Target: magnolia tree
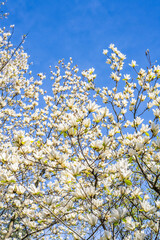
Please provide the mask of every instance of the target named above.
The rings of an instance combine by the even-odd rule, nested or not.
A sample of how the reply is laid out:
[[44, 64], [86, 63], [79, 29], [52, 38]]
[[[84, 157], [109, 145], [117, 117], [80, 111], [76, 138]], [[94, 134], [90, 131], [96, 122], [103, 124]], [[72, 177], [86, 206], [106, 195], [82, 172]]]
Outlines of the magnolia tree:
[[[105, 240], [110, 239], [119, 240], [156, 240], [160, 239], [160, 141], [159, 133], [160, 105], [159, 86], [160, 66], [151, 64], [148, 49], [146, 53], [150, 65], [145, 69], [138, 67], [135, 60], [131, 62], [130, 74], [123, 74], [123, 65], [126, 57], [112, 44], [103, 52], [111, 69], [110, 79], [113, 83], [113, 88], [109, 90], [106, 85], [102, 89], [95, 87], [94, 80], [96, 76], [93, 68], [79, 73], [79, 69], [73, 65], [72, 58], [66, 65], [63, 60], [58, 63], [54, 70], [50, 69], [51, 75], [50, 79], [41, 73], [39, 73], [36, 81], [29, 70], [28, 57], [21, 47], [15, 49], [10, 42], [12, 32], [0, 28], [0, 180], [0, 233], [1, 239], [44, 239]], [[52, 94], [48, 95], [41, 86], [44, 81], [48, 81], [52, 89]]]

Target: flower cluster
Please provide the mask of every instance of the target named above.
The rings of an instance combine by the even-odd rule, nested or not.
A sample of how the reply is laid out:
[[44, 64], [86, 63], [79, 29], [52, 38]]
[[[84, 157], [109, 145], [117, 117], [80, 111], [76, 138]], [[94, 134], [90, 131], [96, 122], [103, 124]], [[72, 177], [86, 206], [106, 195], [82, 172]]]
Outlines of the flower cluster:
[[113, 89], [108, 89], [107, 85], [101, 89], [95, 87], [96, 74], [94, 68], [78, 73], [79, 69], [73, 63], [71, 57], [67, 65], [61, 59], [53, 71], [52, 67], [50, 81], [52, 91], [50, 95], [40, 87], [47, 77], [43, 74], [39, 73], [36, 81], [29, 70], [28, 57], [22, 48], [14, 49], [10, 41], [10, 33], [0, 28], [0, 169], [0, 236], [4, 239], [44, 239], [45, 235], [52, 239], [122, 239], [129, 240], [158, 239], [160, 235], [159, 219], [160, 215], [160, 140], [159, 131], [160, 109], [160, 93], [158, 81], [160, 77], [160, 65], [149, 66], [146, 70], [139, 68], [134, 60], [130, 65], [137, 74], [136, 81], [132, 79], [131, 74], [122, 74], [125, 57], [112, 43], [108, 50], [102, 50], [112, 71], [110, 76], [113, 81]]

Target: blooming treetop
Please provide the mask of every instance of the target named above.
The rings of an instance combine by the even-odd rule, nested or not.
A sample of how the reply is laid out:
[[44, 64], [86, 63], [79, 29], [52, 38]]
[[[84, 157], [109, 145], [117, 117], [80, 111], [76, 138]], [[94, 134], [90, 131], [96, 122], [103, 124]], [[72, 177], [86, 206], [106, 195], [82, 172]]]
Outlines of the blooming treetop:
[[[160, 101], [159, 90], [160, 66], [151, 64], [146, 70], [139, 67], [135, 61], [130, 62], [131, 70], [130, 74], [122, 74], [125, 57], [112, 43], [108, 50], [102, 50], [112, 71], [110, 77], [113, 81], [114, 86], [111, 90], [106, 85], [101, 89], [95, 87], [94, 80], [96, 76], [94, 68], [79, 73], [79, 69], [73, 63], [71, 58], [66, 65], [63, 60], [59, 61], [55, 71], [51, 69], [51, 79], [43, 80], [47, 77], [40, 72], [36, 81], [29, 70], [28, 57], [21, 47], [14, 49], [10, 41], [10, 32], [0, 28], [0, 164], [0, 233], [1, 239], [80, 239], [97, 239], [101, 240], [108, 239], [140, 240], [147, 239], [159, 239], [160, 235], [160, 140], [159, 135]], [[48, 81], [52, 88], [52, 94], [48, 96], [41, 86], [43, 81]], [[136, 78], [131, 77], [132, 72], [136, 72]], [[41, 107], [42, 97], [46, 106]]]

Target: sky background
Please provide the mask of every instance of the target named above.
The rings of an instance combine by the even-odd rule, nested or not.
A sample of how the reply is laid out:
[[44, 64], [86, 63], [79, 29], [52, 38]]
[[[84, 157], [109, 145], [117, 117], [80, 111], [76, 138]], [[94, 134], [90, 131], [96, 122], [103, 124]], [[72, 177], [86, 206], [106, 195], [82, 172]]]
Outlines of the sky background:
[[100, 87], [106, 85], [106, 79], [110, 79], [107, 75], [109, 68], [105, 63], [105, 57], [102, 53], [102, 50], [108, 47], [110, 43], [114, 43], [123, 54], [127, 55], [126, 65], [132, 59], [136, 60], [139, 65], [143, 67], [147, 66], [147, 61], [145, 57], [145, 51], [149, 49], [153, 61], [160, 60], [160, 1], [158, 0], [86, 0], [8, 0], [6, 7], [7, 12], [10, 14], [4, 25], [15, 24], [15, 31], [13, 39], [15, 45], [19, 43], [23, 34], [29, 33], [29, 34], [24, 46], [25, 51], [30, 55], [30, 61], [34, 63], [32, 69], [34, 74], [40, 72], [49, 73], [49, 65], [53, 66], [57, 64], [58, 60], [64, 58], [66, 62], [72, 57], [75, 64], [78, 64], [80, 70], [94, 67], [98, 76], [96, 80], [96, 85]]

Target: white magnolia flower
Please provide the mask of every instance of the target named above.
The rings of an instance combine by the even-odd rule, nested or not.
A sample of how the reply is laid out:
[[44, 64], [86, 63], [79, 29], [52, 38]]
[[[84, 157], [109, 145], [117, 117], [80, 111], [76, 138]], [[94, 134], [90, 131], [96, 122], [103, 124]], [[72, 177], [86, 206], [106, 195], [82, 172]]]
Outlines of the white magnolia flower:
[[155, 202], [157, 207], [160, 209], [160, 201], [158, 200]]
[[123, 216], [124, 218], [127, 212], [127, 209], [125, 208], [120, 208], [120, 207], [116, 209], [115, 208], [111, 210], [111, 213], [109, 221], [112, 222], [116, 222], [123, 218]]
[[144, 120], [144, 119], [139, 118], [141, 117], [136, 117], [135, 121], [134, 119], [135, 126], [137, 126], [141, 124]]
[[144, 211], [147, 212], [155, 212], [155, 210], [156, 210], [154, 206], [151, 206], [149, 202], [145, 200], [144, 199], [141, 203], [141, 205]]
[[65, 132], [69, 129], [69, 125], [66, 123], [61, 123], [60, 125], [59, 123], [58, 130], [60, 131]]
[[14, 203], [16, 207], [21, 207], [21, 203], [20, 200], [16, 199], [15, 198]]
[[70, 126], [75, 127], [78, 125], [78, 122], [75, 116], [74, 115], [70, 115], [69, 118], [69, 122]]
[[90, 112], [94, 112], [100, 107], [94, 102], [89, 101], [88, 105], [87, 106], [88, 111]]
[[134, 240], [144, 240], [144, 239], [146, 235], [144, 232], [145, 231], [141, 231], [139, 230], [135, 232], [134, 235]]
[[16, 172], [18, 170], [19, 166], [19, 164], [17, 163], [12, 164], [10, 165], [10, 169], [14, 172]]
[[112, 235], [113, 234], [109, 231], [106, 231], [105, 229], [104, 234], [104, 239], [109, 240], [111, 239]]
[[97, 224], [98, 218], [93, 214], [87, 214], [86, 219], [91, 226], [95, 226]]
[[132, 156], [136, 155], [136, 150], [135, 150], [132, 148], [130, 148], [128, 153], [131, 157]]
[[101, 140], [97, 140], [93, 142], [92, 141], [91, 146], [94, 150], [95, 149], [99, 150], [103, 148], [103, 142]]
[[125, 237], [124, 240], [132, 240], [132, 236], [130, 235], [129, 235]]
[[91, 124], [91, 120], [88, 118], [87, 118], [83, 120], [83, 125], [87, 128], [89, 128]]
[[131, 77], [130, 78], [130, 74], [124, 74], [124, 80], [128, 81]]
[[135, 60], [133, 60], [132, 60], [130, 65], [129, 63], [130, 66], [134, 68], [135, 66], [139, 66], [137, 65]]
[[125, 228], [130, 231], [133, 231], [134, 230], [136, 226], [135, 222], [133, 222], [132, 217], [126, 217], [126, 219]]
[[96, 192], [96, 191], [95, 187], [91, 186], [84, 189], [86, 195], [91, 197], [95, 196]]
[[55, 200], [54, 196], [46, 196], [45, 201], [48, 205], [50, 205], [54, 204]]
[[36, 194], [35, 195], [40, 193], [40, 186], [36, 187], [33, 183], [32, 185], [31, 183], [30, 187], [29, 191], [30, 190], [32, 194]]
[[103, 54], [106, 55], [107, 55], [108, 51], [107, 49], [103, 49]]
[[153, 142], [156, 146], [156, 147], [160, 148], [160, 138], [157, 139], [157, 140]]
[[93, 205], [93, 209], [97, 209], [99, 207], [103, 205], [103, 199], [93, 199], [92, 202]]
[[120, 75], [119, 77], [116, 73], [112, 72], [110, 76], [111, 78], [117, 82], [120, 80]]
[[74, 195], [76, 198], [80, 198], [85, 199], [86, 198], [86, 194], [85, 193], [81, 188], [80, 186], [78, 187], [76, 187], [76, 189], [74, 193]]
[[17, 187], [16, 185], [16, 190], [17, 194], [23, 194], [26, 190], [23, 186], [19, 185]]
[[74, 164], [75, 165], [71, 164], [70, 170], [73, 176], [75, 176], [79, 174], [84, 168], [84, 166], [82, 166], [82, 164], [78, 162], [74, 163]]
[[25, 136], [25, 132], [23, 131], [18, 131], [14, 133], [14, 135], [13, 142], [15, 146], [19, 147], [24, 145], [28, 146], [33, 142], [33, 138], [32, 140], [29, 136]]
[[111, 50], [114, 50], [115, 45], [114, 44], [110, 44], [109, 47]]
[[153, 136], [156, 136], [158, 134], [159, 130], [159, 125], [154, 123], [153, 121], [151, 124], [151, 130], [153, 134]]
[[99, 123], [102, 119], [102, 118], [105, 116], [100, 113], [100, 112], [97, 114], [93, 113], [92, 116], [93, 114], [93, 118], [94, 120], [93, 121], [97, 123]]

